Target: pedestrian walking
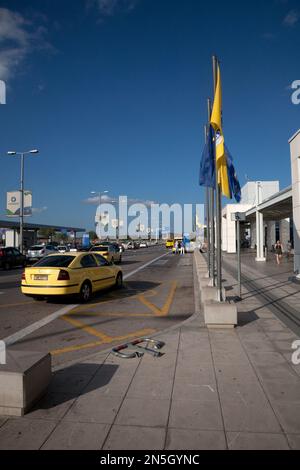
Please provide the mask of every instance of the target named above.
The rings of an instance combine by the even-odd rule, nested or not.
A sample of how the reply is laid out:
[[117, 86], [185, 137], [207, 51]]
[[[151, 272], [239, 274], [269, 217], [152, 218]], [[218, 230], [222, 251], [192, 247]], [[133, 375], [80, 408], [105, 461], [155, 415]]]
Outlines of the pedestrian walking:
[[183, 255], [185, 254], [185, 248], [183, 240], [181, 243], [180, 254]]
[[178, 242], [176, 239], [175, 244], [175, 253], [177, 256], [178, 252]]
[[283, 251], [282, 243], [279, 241], [278, 240], [274, 247], [275, 249], [275, 255], [277, 264], [280, 265], [281, 263], [281, 262]]

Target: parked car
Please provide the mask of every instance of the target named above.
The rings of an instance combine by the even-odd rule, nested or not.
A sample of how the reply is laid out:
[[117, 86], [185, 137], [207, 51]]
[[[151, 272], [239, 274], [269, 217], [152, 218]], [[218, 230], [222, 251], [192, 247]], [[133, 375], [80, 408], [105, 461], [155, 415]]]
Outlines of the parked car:
[[146, 241], [142, 241], [139, 243], [139, 247], [142, 248], [148, 248], [148, 243]]
[[34, 245], [30, 247], [27, 253], [28, 260], [31, 262], [40, 260], [40, 259], [49, 254], [57, 252], [57, 248], [54, 246], [49, 244], [47, 245]]
[[26, 265], [27, 260], [26, 256], [22, 254], [19, 250], [13, 247], [1, 247], [0, 250], [0, 265], [3, 269], [8, 270], [12, 268], [13, 267], [20, 266], [25, 267]]
[[111, 264], [99, 254], [95, 253], [74, 252], [62, 254], [58, 253], [47, 256], [36, 263], [34, 266], [26, 268], [22, 275], [21, 289], [22, 293], [35, 299], [54, 296], [79, 295], [82, 302], [87, 302], [95, 291], [115, 286], [121, 288], [123, 280], [121, 268]]
[[107, 261], [114, 263], [116, 262], [121, 263], [122, 259], [122, 254], [119, 249], [118, 245], [114, 244], [109, 244], [105, 245], [101, 245], [92, 247], [89, 251], [94, 253], [98, 253], [104, 257]]
[[63, 245], [59, 245], [57, 248], [57, 251], [60, 253], [64, 253], [68, 251], [67, 247]]
[[132, 241], [127, 244], [127, 249], [138, 249], [140, 247], [139, 243], [135, 241]]

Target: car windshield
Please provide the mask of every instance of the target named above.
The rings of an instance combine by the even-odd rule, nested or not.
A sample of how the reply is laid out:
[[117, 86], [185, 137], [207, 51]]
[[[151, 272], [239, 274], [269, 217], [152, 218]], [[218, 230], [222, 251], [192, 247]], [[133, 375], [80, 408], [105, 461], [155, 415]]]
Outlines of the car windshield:
[[68, 267], [72, 262], [75, 258], [74, 256], [67, 255], [65, 256], [48, 256], [37, 262], [34, 266], [43, 267]]
[[36, 250], [41, 250], [45, 248], [43, 245], [33, 245], [35, 246], [31, 246], [30, 249], [31, 250], [38, 251]]

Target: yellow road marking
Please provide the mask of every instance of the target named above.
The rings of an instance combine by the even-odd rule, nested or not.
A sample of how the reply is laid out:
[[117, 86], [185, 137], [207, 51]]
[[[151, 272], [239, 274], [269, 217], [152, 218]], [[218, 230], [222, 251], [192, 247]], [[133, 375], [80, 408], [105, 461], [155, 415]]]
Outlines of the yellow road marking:
[[74, 326], [84, 331], [93, 336], [100, 338], [101, 341], [105, 342], [110, 340], [112, 338], [97, 330], [73, 318], [71, 318], [66, 315], [63, 316], [62, 319]]
[[[134, 299], [139, 297], [141, 294], [141, 292], [138, 292], [137, 294], [125, 296], [121, 298], [115, 297], [105, 300], [94, 303], [90, 303], [86, 305], [82, 305], [75, 308], [68, 313], [68, 315], [83, 311], [88, 307], [88, 308], [92, 308], [96, 307], [118, 300]], [[150, 297], [153, 296], [157, 295], [157, 291], [153, 290], [149, 290], [143, 295], [146, 295]]]
[[[177, 287], [177, 281], [172, 281], [170, 291], [164, 304], [161, 309], [149, 301], [146, 297], [151, 297], [156, 294], [156, 291], [149, 291], [144, 294], [139, 294], [129, 297], [132, 298], [136, 298], [143, 304], [150, 309], [150, 313], [132, 313], [134, 314], [120, 313], [92, 312], [88, 310], [84, 310], [88, 306], [83, 306], [76, 308], [67, 314], [61, 317], [63, 320], [93, 336], [101, 340], [79, 345], [71, 346], [51, 351], [52, 356], [70, 352], [93, 348], [105, 344], [109, 344], [113, 342], [119, 342], [124, 340], [153, 334], [157, 330], [153, 329], [145, 329], [134, 332], [124, 336], [120, 336], [112, 337], [87, 325], [73, 317], [73, 314], [77, 313], [88, 314], [94, 316], [131, 317], [147, 317], [151, 316], [151, 312], [158, 316], [167, 316], [171, 307]], [[117, 299], [112, 299], [110, 300], [94, 304], [89, 304], [88, 307], [92, 308]]]
[[147, 300], [143, 294], [139, 296], [139, 300], [146, 306], [157, 316], [167, 316], [171, 307], [177, 287], [177, 281], [172, 281], [172, 286], [165, 303], [161, 309], [148, 300]]
[[104, 316], [113, 317], [148, 317], [152, 316], [152, 312], [144, 313], [128, 313], [124, 312], [120, 313], [112, 312], [98, 312], [86, 310], [87, 311], [77, 312], [83, 315], [99, 317], [106, 317]]
[[137, 331], [124, 336], [106, 337], [110, 339], [106, 341], [98, 341], [82, 344], [83, 345], [72, 346], [51, 351], [51, 355], [58, 355], [70, 352], [93, 348], [99, 346], [103, 344], [108, 344], [117, 341], [123, 341], [128, 339], [146, 336], [151, 335], [158, 330], [152, 329], [143, 329], [138, 331]]

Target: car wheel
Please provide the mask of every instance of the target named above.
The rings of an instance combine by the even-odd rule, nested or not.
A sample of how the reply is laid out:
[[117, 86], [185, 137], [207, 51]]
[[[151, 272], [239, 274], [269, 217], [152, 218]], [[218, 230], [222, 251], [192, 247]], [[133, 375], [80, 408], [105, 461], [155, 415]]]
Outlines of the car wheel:
[[118, 289], [122, 288], [123, 284], [123, 277], [121, 272], [119, 272], [116, 278], [115, 287]]
[[86, 281], [82, 284], [80, 291], [80, 297], [81, 301], [85, 303], [89, 301], [91, 297], [92, 293], [92, 290], [90, 282]]

